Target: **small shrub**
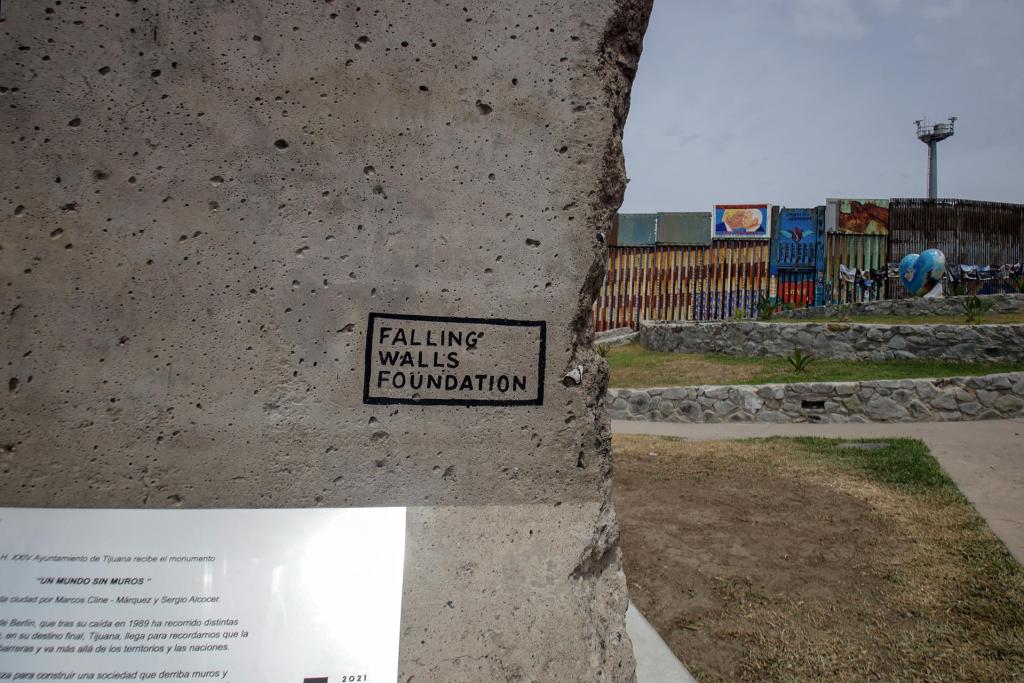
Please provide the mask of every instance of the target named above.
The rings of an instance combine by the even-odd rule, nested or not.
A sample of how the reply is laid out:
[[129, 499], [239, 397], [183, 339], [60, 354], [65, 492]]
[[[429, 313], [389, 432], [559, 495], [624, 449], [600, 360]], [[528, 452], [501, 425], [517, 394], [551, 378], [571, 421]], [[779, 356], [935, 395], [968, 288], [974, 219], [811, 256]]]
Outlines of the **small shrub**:
[[813, 355], [809, 354], [805, 354], [800, 348], [795, 349], [794, 353], [786, 359], [794, 369], [794, 371], [799, 373], [804, 372], [815, 359]]
[[970, 324], [982, 323], [984, 314], [990, 311], [993, 305], [992, 302], [983, 300], [976, 295], [966, 300], [963, 304], [966, 316], [966, 322]]
[[776, 304], [772, 302], [771, 298], [761, 293], [756, 303], [756, 308], [759, 320], [770, 320], [773, 316]]
[[740, 321], [745, 320], [747, 316], [745, 309], [741, 308], [736, 308], [733, 312], [731, 319], [735, 321]]
[[596, 349], [599, 356], [603, 358], [607, 358], [609, 351], [609, 346], [606, 344], [597, 344]]
[[967, 295], [967, 286], [962, 282], [953, 283], [949, 286], [950, 296], [963, 296]]

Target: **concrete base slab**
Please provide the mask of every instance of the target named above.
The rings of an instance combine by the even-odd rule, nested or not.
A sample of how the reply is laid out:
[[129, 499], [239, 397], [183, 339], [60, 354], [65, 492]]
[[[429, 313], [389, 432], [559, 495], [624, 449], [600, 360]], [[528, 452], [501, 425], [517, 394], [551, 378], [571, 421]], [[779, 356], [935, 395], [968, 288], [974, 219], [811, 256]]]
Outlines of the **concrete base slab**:
[[634, 604], [630, 602], [626, 615], [626, 627], [633, 645], [634, 656], [636, 661], [636, 683], [696, 683], [692, 676]]

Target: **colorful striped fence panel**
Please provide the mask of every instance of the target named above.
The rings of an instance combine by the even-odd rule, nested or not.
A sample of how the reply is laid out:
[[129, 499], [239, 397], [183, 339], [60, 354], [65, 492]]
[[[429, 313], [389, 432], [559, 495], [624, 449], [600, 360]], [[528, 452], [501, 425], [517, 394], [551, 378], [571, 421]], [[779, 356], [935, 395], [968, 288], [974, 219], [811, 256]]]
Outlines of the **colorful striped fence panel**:
[[766, 241], [720, 240], [706, 246], [659, 245], [650, 247], [609, 247], [609, 271], [594, 306], [595, 328], [600, 331], [621, 327], [638, 328], [642, 320], [712, 320], [732, 317], [742, 310], [745, 317], [755, 317], [758, 296], [767, 292], [769, 279], [768, 266], [769, 246]]

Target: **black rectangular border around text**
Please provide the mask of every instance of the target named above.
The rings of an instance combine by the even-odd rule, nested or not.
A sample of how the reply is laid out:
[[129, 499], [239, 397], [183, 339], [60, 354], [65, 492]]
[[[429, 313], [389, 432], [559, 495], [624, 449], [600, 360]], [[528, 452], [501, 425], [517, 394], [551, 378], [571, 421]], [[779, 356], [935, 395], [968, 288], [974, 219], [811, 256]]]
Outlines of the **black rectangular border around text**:
[[[371, 405], [414, 405], [425, 406], [434, 405], [467, 406], [543, 406], [546, 356], [546, 321], [530, 321], [495, 318], [456, 317], [403, 314], [394, 314], [370, 312], [368, 317], [367, 332], [365, 342], [363, 394], [363, 403]], [[373, 338], [374, 325], [377, 319], [383, 319], [494, 325], [521, 327], [539, 327], [538, 394], [536, 398], [527, 400], [458, 399], [419, 399], [370, 396], [370, 369], [372, 364]]]

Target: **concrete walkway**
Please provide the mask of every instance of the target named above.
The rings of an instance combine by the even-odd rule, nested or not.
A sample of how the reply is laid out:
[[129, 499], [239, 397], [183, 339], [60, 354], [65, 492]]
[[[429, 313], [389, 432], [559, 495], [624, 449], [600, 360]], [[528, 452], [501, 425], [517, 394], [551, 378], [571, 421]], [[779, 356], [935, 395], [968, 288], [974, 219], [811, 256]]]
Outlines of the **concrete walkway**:
[[632, 642], [636, 664], [636, 683], [695, 683], [695, 680], [675, 656], [661, 637], [631, 601], [626, 612], [626, 629]]
[[719, 440], [781, 436], [811, 436], [845, 438], [908, 437], [923, 440], [941, 465], [1020, 563], [1024, 565], [1024, 419], [952, 422], [837, 424], [690, 424], [612, 420], [612, 432], [672, 436], [695, 440]]

